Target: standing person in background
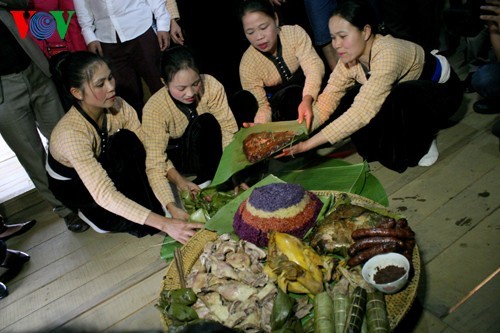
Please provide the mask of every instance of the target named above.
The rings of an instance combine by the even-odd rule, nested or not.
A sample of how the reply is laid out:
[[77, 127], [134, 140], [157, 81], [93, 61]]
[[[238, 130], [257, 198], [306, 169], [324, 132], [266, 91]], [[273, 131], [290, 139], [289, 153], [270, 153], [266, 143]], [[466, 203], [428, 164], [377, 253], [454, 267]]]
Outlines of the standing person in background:
[[299, 26], [279, 26], [279, 20], [273, 7], [267, 0], [248, 0], [243, 3], [239, 13], [244, 32], [251, 45], [243, 55], [240, 64], [240, 78], [243, 91], [239, 92], [231, 106], [239, 125], [247, 126], [250, 122], [261, 123], [297, 119], [301, 122], [305, 119], [308, 129], [312, 120], [312, 105], [320, 90], [325, 70], [323, 62], [319, 57], [313, 47], [310, 38], [304, 29]]
[[[66, 34], [62, 40], [57, 28], [55, 19], [48, 13], [51, 11], [64, 11], [63, 17], [66, 23], [69, 17], [68, 11], [75, 11], [73, 0], [30, 0], [30, 7], [37, 12], [42, 12], [46, 13], [44, 17], [50, 20], [48, 26], [54, 29], [51, 36], [45, 37], [43, 33], [35, 35], [29, 30], [28, 34], [37, 45], [38, 45], [49, 61], [49, 67], [50, 71], [58, 59], [57, 55], [64, 52], [82, 51], [87, 49], [85, 42], [81, 33], [81, 29], [75, 13], [71, 16]], [[71, 101], [65, 98], [66, 95], [62, 88], [62, 82], [54, 81], [65, 113], [71, 106]], [[55, 80], [55, 75], [51, 78]]]
[[26, 253], [21, 251], [16, 250], [8, 249], [6, 243], [0, 239], [0, 299], [1, 299], [9, 295], [8, 287], [4, 284], [17, 276], [20, 272], [24, 264], [30, 260], [30, 256]]
[[134, 109], [123, 100], [115, 95], [115, 83], [108, 64], [99, 56], [91, 52], [81, 51], [68, 54], [66, 58], [59, 62], [58, 72], [68, 92], [74, 99], [74, 105], [59, 122], [53, 132], [50, 141], [47, 168], [51, 188], [56, 196], [68, 206], [75, 211], [96, 231], [101, 233], [114, 232], [127, 232], [137, 237], [163, 232], [184, 244], [202, 225], [162, 216], [163, 210], [159, 202], [155, 199], [145, 173], [145, 163], [146, 153], [141, 140], [143, 135], [140, 129], [140, 122]]
[[[66, 34], [62, 40], [59, 32], [55, 29], [53, 34], [45, 38], [40, 38], [44, 36], [35, 35], [29, 30], [29, 35], [40, 48], [47, 58], [48, 59], [61, 52], [68, 51], [70, 52], [86, 50], [87, 49], [85, 41], [81, 33], [81, 29], [75, 14], [73, 14], [69, 22]], [[76, 11], [72, 0], [30, 0], [30, 7], [37, 12], [43, 12], [48, 13], [51, 11], [64, 11], [63, 17], [66, 23], [69, 17], [68, 12], [71, 11]], [[54, 19], [52, 18], [49, 26], [56, 28], [56, 23]], [[49, 14], [48, 18], [52, 17]]]
[[28, 0], [4, 0], [0, 5], [0, 36], [2, 36], [2, 44], [0, 48], [0, 132], [3, 138], [16, 155], [28, 175], [40, 193], [51, 205], [56, 213], [65, 220], [68, 229], [74, 232], [82, 232], [88, 229], [87, 225], [75, 214], [58, 200], [49, 189], [47, 177], [45, 170], [46, 152], [37, 129], [48, 139], [54, 127], [64, 114], [55, 85], [51, 80], [47, 59], [34, 42], [29, 38], [21, 38], [9, 10], [22, 10], [27, 8]]
[[487, 0], [486, 5], [481, 6], [482, 14], [480, 18], [486, 22], [488, 26], [490, 40], [495, 59], [491, 63], [483, 65], [473, 74], [471, 84], [477, 93], [484, 98], [474, 103], [473, 108], [477, 113], [488, 114], [500, 113], [500, 0]]
[[[460, 106], [463, 95], [462, 84], [445, 57], [428, 54], [417, 44], [407, 41], [377, 34], [377, 19], [372, 6], [367, 1], [357, 0], [347, 0], [339, 3], [329, 22], [329, 27], [332, 37], [332, 42], [340, 57], [342, 62], [337, 65], [331, 75], [327, 85], [314, 106], [314, 129], [329, 121], [321, 131], [307, 140], [284, 150], [282, 155], [293, 155], [310, 150], [328, 142], [332, 144], [350, 136], [360, 155], [367, 161], [378, 161], [387, 168], [401, 172], [412, 166], [430, 166], [438, 159], [438, 153], [435, 138], [439, 129]], [[353, 100], [341, 104], [349, 105], [346, 110], [339, 107], [341, 101], [356, 84], [361, 85]]]
[[[165, 86], [149, 99], [144, 108], [143, 129], [145, 136], [144, 144], [147, 152], [146, 169], [149, 181], [157, 198], [174, 218], [187, 219], [189, 215], [176, 205], [170, 182], [181, 191], [198, 192], [203, 185], [208, 186], [215, 173], [221, 157], [223, 148], [229, 144], [238, 128], [228, 104], [224, 86], [212, 76], [200, 73], [192, 54], [186, 47], [180, 46], [166, 51], [163, 55], [161, 73]], [[190, 182], [183, 176], [190, 173], [196, 175], [196, 179]]]
[[[197, 59], [200, 72], [213, 76], [222, 83], [229, 97], [241, 89], [238, 73], [238, 68], [241, 57], [248, 44], [242, 31], [241, 24], [238, 18], [238, 9], [243, 0], [219, 0], [215, 1], [197, 0], [177, 0], [180, 17], [180, 23], [184, 33], [184, 44], [192, 50]], [[170, 0], [166, 0], [168, 5]]]
[[374, 6], [380, 21], [384, 28], [383, 34], [390, 34], [394, 37], [407, 40], [420, 45], [427, 53], [435, 49], [439, 49], [440, 26], [442, 17], [441, 15], [445, 2], [444, 0], [426, 0], [412, 1], [390, 0], [369, 0]]
[[[136, 111], [141, 119], [144, 97], [141, 77], [145, 82], [152, 95], [162, 87], [159, 73], [160, 59], [160, 52], [166, 49], [170, 43], [170, 33], [171, 19], [164, 0], [107, 0], [103, 1], [83, 0], [74, 0], [76, 12], [88, 50], [94, 53], [105, 56], [110, 59], [117, 86], [117, 93], [129, 102]], [[157, 32], [153, 28], [153, 18], [156, 26]]]
[[[471, 83], [474, 88], [483, 99], [475, 102], [473, 108], [475, 112], [483, 114], [493, 114], [500, 113], [500, 0], [486, 0], [485, 5], [481, 6], [482, 14], [480, 18], [487, 22], [491, 44], [496, 58], [494, 62], [484, 65], [477, 70], [472, 77]], [[492, 133], [500, 138], [500, 120], [493, 124]]]
[[171, 18], [170, 25], [170, 37], [174, 43], [180, 45], [184, 45], [184, 36], [181, 27], [178, 22], [180, 19], [180, 15], [177, 4], [176, 0], [166, 0], [167, 9], [170, 14]]
[[331, 71], [335, 68], [339, 59], [336, 51], [333, 47], [330, 34], [328, 27], [328, 21], [337, 4], [337, 0], [304, 0], [307, 15], [312, 29], [314, 42], [317, 47], [321, 48], [324, 57]]

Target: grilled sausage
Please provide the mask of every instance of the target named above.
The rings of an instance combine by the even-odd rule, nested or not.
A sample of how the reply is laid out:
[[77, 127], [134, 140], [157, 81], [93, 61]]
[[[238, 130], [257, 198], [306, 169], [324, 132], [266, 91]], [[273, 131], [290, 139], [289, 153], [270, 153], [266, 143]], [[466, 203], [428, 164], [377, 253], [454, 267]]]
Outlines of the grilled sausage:
[[384, 220], [377, 225], [378, 228], [382, 228], [391, 229], [395, 227], [396, 225], [396, 221], [394, 219], [390, 218], [389, 218], [385, 220]]
[[393, 229], [377, 228], [364, 228], [362, 229], [358, 229], [352, 232], [351, 237], [355, 240], [360, 239], [366, 237], [394, 237], [402, 239], [414, 239], [414, 233], [411, 229], [407, 228], [402, 229], [398, 228]]
[[399, 249], [399, 245], [396, 243], [387, 243], [385, 244], [377, 245], [369, 248], [358, 253], [347, 261], [347, 264], [352, 267], [360, 264], [366, 261], [376, 255], [389, 252], [393, 252]]
[[358, 252], [376, 245], [391, 243], [397, 243], [400, 248], [405, 248], [405, 243], [400, 239], [393, 237], [367, 237], [359, 240], [354, 243], [349, 247], [348, 252], [349, 256], [354, 256]]
[[397, 220], [396, 224], [396, 228], [406, 228], [408, 227], [408, 223], [406, 219], [402, 218], [398, 220]]

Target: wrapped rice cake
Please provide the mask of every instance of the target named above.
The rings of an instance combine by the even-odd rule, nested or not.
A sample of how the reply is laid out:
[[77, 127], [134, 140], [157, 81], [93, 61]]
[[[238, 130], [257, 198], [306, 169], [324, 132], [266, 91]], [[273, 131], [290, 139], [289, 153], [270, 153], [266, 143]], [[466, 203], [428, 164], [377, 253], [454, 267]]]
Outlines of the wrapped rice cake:
[[267, 234], [272, 230], [293, 235], [299, 238], [303, 238], [306, 233], [314, 224], [323, 204], [314, 193], [307, 191], [301, 186], [296, 184], [280, 183], [274, 183], [254, 189], [248, 198], [242, 202], [237, 211], [234, 218], [233, 225], [235, 232], [240, 238], [262, 247], [267, 246], [268, 242], [268, 238]]

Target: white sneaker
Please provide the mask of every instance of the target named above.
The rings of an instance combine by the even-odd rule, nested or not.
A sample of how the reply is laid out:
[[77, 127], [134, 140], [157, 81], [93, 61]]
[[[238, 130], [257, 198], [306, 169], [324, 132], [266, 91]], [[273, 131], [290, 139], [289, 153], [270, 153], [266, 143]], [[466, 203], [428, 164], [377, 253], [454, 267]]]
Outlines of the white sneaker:
[[102, 234], [107, 233], [111, 232], [106, 230], [101, 229], [98, 227], [92, 222], [79, 210], [78, 211], [78, 216], [85, 222], [95, 231]]
[[427, 167], [433, 165], [437, 160], [439, 156], [439, 153], [437, 147], [437, 142], [435, 138], [432, 142], [428, 152], [422, 157], [418, 163], [419, 166], [422, 166]]

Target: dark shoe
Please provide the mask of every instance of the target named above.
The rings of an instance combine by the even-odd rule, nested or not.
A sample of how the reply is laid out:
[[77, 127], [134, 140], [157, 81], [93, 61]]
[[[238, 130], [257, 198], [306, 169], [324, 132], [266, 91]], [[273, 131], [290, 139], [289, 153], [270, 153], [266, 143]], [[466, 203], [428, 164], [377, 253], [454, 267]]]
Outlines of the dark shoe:
[[76, 213], [71, 213], [65, 217], [64, 218], [66, 224], [68, 229], [69, 230], [76, 233], [80, 233], [85, 231], [89, 229], [89, 225], [82, 220]]
[[[23, 234], [29, 230], [36, 224], [36, 220], [31, 220], [29, 221], [24, 223], [16, 224], [4, 225], [3, 228], [1, 226], [0, 229], [1, 234], [6, 234], [6, 236], [0, 236], [0, 240], [5, 241], [6, 241], [11, 238]], [[9, 234], [9, 229], [14, 230], [14, 229], [18, 229], [18, 230]]]
[[8, 296], [9, 294], [9, 293], [8, 289], [6, 285], [0, 282], [0, 299], [2, 299]]
[[17, 276], [21, 270], [24, 264], [30, 260], [30, 256], [27, 253], [20, 251], [8, 249], [6, 257], [4, 261], [0, 266], [2, 268], [6, 270], [0, 275], [0, 281], [7, 282], [11, 280]]
[[487, 99], [484, 99], [477, 101], [473, 104], [473, 108], [476, 113], [483, 114], [495, 114], [500, 113], [500, 104], [498, 101], [494, 101]]
[[467, 93], [472, 93], [476, 91], [472, 85], [472, 77], [474, 74], [474, 72], [472, 72], [468, 74], [468, 75], [462, 83], [464, 88], [464, 92]]

